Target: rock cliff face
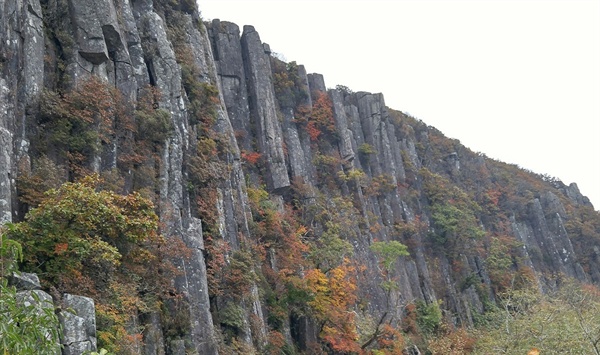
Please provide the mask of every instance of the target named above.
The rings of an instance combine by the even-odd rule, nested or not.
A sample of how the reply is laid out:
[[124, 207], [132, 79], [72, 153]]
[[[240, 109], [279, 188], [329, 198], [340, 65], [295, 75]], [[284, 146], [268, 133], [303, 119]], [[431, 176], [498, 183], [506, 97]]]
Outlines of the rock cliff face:
[[[359, 318], [401, 324], [407, 305], [420, 301], [435, 305], [439, 299], [446, 318], [455, 324], [470, 325], [495, 302], [496, 293], [519, 277], [538, 284], [541, 289], [552, 288], [563, 276], [600, 284], [600, 231], [586, 229], [586, 223], [600, 218], [575, 184], [567, 185], [479, 155], [420, 121], [385, 106], [383, 94], [353, 92], [343, 87], [328, 90], [322, 75], [308, 74], [302, 65], [278, 61], [253, 28], [217, 20], [204, 24], [193, 1], [132, 0], [0, 0], [0, 224], [22, 220], [27, 207], [19, 198], [18, 178], [39, 168], [35, 163], [43, 154], [62, 167], [72, 163], [51, 140], [42, 150], [37, 141], [45, 129], [40, 106], [45, 92], [69, 92], [94, 76], [118, 90], [130, 107], [140, 106], [148, 87], [155, 88], [153, 109], [166, 111], [171, 130], [156, 142], [152, 158], [126, 167], [123, 162], [128, 149], [117, 131], [109, 138], [98, 138], [99, 148], [86, 151], [78, 162], [88, 171], [103, 174], [117, 169], [124, 182], [122, 193], [145, 188], [152, 192], [166, 237], [184, 241], [191, 255], [176, 261], [181, 274], [173, 282], [186, 304], [178, 333], [168, 329], [170, 311], [139, 316], [145, 328], [143, 354], [213, 354], [230, 351], [262, 351], [276, 345], [279, 333], [285, 343], [304, 351], [323, 339], [323, 319], [309, 308], [299, 309], [278, 293], [292, 285], [278, 283], [291, 266], [286, 264], [293, 251], [312, 264], [298, 265], [298, 275], [307, 275], [312, 267], [328, 274], [346, 264], [353, 263], [357, 301], [352, 307]], [[274, 223], [269, 216], [282, 219], [288, 211], [302, 227], [299, 237], [312, 251], [292, 250], [284, 236], [261, 228], [275, 225], [288, 232], [292, 222]], [[371, 247], [375, 242], [398, 241], [408, 246], [409, 255], [398, 258], [389, 270], [381, 267], [381, 258]], [[70, 355], [94, 348], [95, 337], [80, 342]], [[491, 256], [505, 255], [507, 264], [497, 265]], [[73, 308], [90, 308], [73, 298]], [[398, 287], [381, 287], [391, 279]], [[75, 173], [70, 172], [62, 180], [74, 179]], [[331, 253], [321, 257], [317, 250]]]

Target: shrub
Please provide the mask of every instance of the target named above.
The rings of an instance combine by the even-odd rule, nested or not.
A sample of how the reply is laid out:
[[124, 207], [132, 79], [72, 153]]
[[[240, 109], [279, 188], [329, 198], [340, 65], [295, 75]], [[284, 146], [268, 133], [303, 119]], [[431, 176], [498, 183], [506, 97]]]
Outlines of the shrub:
[[374, 154], [377, 154], [377, 150], [371, 145], [367, 143], [362, 143], [358, 148], [358, 152], [363, 155], [366, 156]]
[[416, 301], [416, 310], [417, 312], [416, 321], [419, 327], [422, 332], [428, 335], [434, 335], [439, 329], [442, 324], [442, 314], [438, 302], [433, 302], [428, 304], [422, 300]]
[[139, 330], [132, 326], [131, 321], [140, 313], [160, 310], [160, 300], [168, 297], [173, 291], [170, 285], [178, 270], [167, 260], [175, 255], [180, 258], [190, 254], [179, 240], [166, 241], [158, 232], [158, 218], [154, 211], [154, 205], [136, 193], [124, 196], [108, 191], [97, 191], [99, 181], [97, 176], [89, 176], [78, 182], [64, 184], [57, 189], [49, 189], [44, 200], [27, 214], [25, 221], [11, 226], [6, 232], [7, 236], [23, 244], [27, 251], [23, 258], [25, 271], [35, 272], [42, 276], [42, 285], [55, 285], [59, 292], [75, 293], [94, 298], [99, 311], [99, 342], [109, 350], [117, 351], [120, 344], [127, 344], [140, 336]]

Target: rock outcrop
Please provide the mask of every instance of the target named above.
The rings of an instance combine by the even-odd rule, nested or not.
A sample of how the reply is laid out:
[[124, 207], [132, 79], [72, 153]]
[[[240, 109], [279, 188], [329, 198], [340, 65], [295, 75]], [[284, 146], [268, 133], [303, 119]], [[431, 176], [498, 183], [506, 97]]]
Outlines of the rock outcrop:
[[277, 114], [278, 110], [271, 78], [270, 49], [268, 45], [261, 42], [260, 38], [253, 26], [245, 25], [241, 39], [241, 43], [249, 94], [249, 105], [252, 119], [255, 123], [256, 136], [259, 150], [267, 164], [267, 186], [275, 192], [290, 186], [283, 149], [283, 136], [280, 121]]
[[[97, 350], [96, 329], [96, 320], [94, 302], [91, 298], [68, 294], [64, 294], [58, 305], [61, 312], [59, 313], [60, 327], [60, 343], [63, 355], [79, 355], [91, 352]], [[32, 306], [40, 313], [49, 312], [54, 313], [57, 306], [51, 295], [41, 290], [41, 285], [37, 275], [29, 273], [15, 273], [9, 277], [9, 284], [15, 287], [17, 291], [17, 302], [24, 307], [28, 307]]]
[[63, 354], [68, 355], [78, 355], [97, 350], [95, 311], [93, 299], [87, 297], [65, 294], [62, 300], [62, 306], [65, 311], [61, 313], [61, 324], [63, 331], [62, 338], [63, 350]]

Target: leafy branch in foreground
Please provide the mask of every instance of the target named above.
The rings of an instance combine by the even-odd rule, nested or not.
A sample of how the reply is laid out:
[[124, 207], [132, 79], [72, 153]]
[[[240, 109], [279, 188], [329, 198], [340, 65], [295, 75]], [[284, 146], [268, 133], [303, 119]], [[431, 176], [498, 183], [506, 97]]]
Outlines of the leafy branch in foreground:
[[8, 277], [17, 272], [17, 261], [21, 260], [23, 256], [21, 246], [18, 242], [7, 238], [0, 230], [0, 354], [56, 354], [59, 349], [59, 323], [58, 318], [54, 312], [54, 306], [50, 297], [46, 294], [39, 290], [18, 292], [14, 286], [8, 284]]

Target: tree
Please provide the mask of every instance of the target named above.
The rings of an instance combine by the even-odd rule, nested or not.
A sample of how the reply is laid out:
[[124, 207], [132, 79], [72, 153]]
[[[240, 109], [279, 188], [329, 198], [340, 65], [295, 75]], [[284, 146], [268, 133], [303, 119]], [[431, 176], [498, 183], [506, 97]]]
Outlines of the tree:
[[308, 289], [312, 298], [308, 303], [321, 327], [320, 337], [336, 352], [347, 353], [360, 353], [361, 349], [357, 342], [358, 338], [355, 321], [355, 312], [351, 311], [356, 301], [356, 284], [352, 276], [354, 269], [350, 264], [348, 259], [344, 259], [341, 264], [325, 273], [317, 268], [306, 271], [305, 279]]
[[576, 281], [567, 279], [560, 282], [560, 289], [542, 295], [536, 288], [529, 288], [511, 289], [502, 294], [500, 298], [501, 309], [493, 314], [493, 320], [488, 327], [478, 330], [475, 334], [477, 341], [475, 348], [475, 354], [527, 353], [533, 349], [538, 349], [541, 354], [561, 354], [565, 353], [584, 354], [600, 354], [600, 291], [596, 286], [583, 284]]
[[393, 268], [393, 264], [397, 261], [399, 257], [404, 256], [408, 256], [407, 246], [397, 241], [388, 241], [386, 242], [374, 242], [370, 247], [371, 251], [375, 253], [381, 258], [381, 262], [385, 269], [385, 271], [390, 272]]
[[43, 275], [45, 280], [55, 282], [73, 271], [82, 271], [89, 274], [113, 270], [120, 265], [124, 256], [133, 260], [147, 259], [152, 262], [153, 257], [144, 248], [144, 244], [149, 242], [160, 243], [162, 238], [157, 232], [158, 222], [152, 203], [136, 193], [124, 196], [108, 191], [96, 191], [95, 187], [99, 182], [98, 177], [90, 176], [77, 183], [66, 183], [58, 189], [49, 190], [44, 201], [40, 205], [29, 212], [25, 222], [16, 224], [6, 232], [9, 237], [22, 243], [28, 252], [24, 257], [26, 268], [30, 271]]
[[100, 179], [96, 175], [86, 177], [76, 183], [65, 183], [57, 189], [52, 189], [47, 192], [44, 200], [27, 214], [24, 222], [11, 225], [6, 229], [6, 236], [21, 243], [27, 252], [23, 255], [23, 269], [39, 274], [45, 287], [56, 287], [59, 291], [79, 294], [94, 298], [96, 305], [99, 344], [112, 352], [119, 352], [123, 347], [141, 340], [141, 330], [131, 327], [140, 313], [160, 311], [160, 300], [167, 297], [172, 290], [170, 281], [177, 272], [168, 259], [175, 255], [185, 257], [189, 252], [182, 246], [182, 242], [173, 239], [168, 243], [158, 232], [158, 219], [151, 201], [136, 193], [120, 195], [110, 191], [98, 191]]

